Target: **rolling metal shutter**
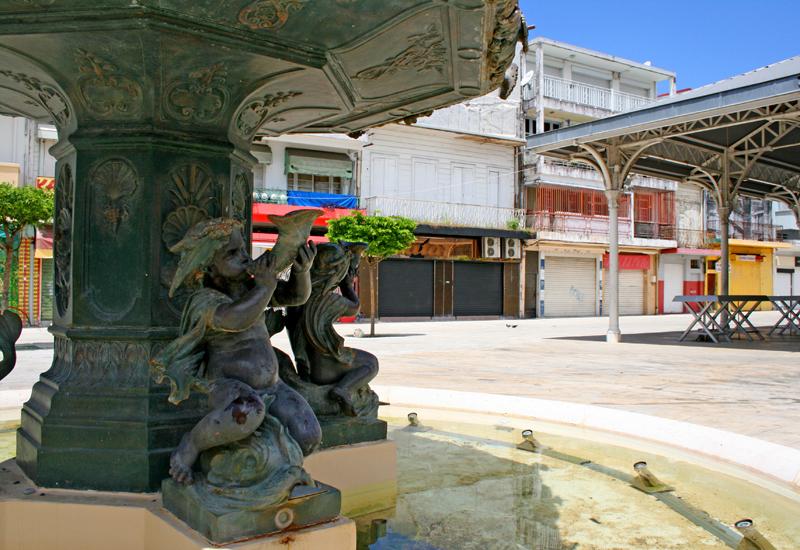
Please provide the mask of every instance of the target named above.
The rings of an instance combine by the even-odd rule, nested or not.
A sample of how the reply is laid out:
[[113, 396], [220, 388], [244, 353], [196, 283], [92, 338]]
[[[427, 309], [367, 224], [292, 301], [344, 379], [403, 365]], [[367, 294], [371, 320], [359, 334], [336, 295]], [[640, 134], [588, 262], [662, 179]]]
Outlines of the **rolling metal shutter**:
[[53, 321], [53, 316], [54, 279], [54, 263], [53, 259], [42, 259], [41, 290], [41, 321]]
[[596, 272], [597, 260], [593, 258], [547, 256], [545, 260], [544, 317], [567, 317], [590, 316], [596, 315]]
[[454, 272], [454, 316], [499, 316], [503, 314], [503, 264], [486, 262], [456, 262]]
[[[619, 315], [644, 315], [644, 279], [645, 272], [642, 270], [621, 270], [619, 273]], [[608, 286], [607, 282], [609, 277], [609, 273], [606, 269], [604, 272], [603, 314], [608, 316], [608, 303], [605, 290]]]
[[433, 306], [434, 262], [423, 260], [385, 260], [379, 264], [379, 294], [378, 305], [379, 317], [433, 317]]

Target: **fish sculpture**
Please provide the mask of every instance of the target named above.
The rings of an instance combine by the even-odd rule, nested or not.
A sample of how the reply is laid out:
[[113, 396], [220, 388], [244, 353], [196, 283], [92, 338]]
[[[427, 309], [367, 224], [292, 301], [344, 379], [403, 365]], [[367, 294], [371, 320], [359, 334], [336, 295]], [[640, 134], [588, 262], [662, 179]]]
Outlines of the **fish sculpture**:
[[297, 255], [298, 249], [308, 241], [313, 222], [324, 212], [318, 209], [304, 209], [294, 211], [284, 215], [271, 215], [267, 218], [275, 225], [278, 231], [278, 236], [276, 244], [270, 252], [274, 258], [274, 269], [276, 273], [281, 273], [291, 266]]

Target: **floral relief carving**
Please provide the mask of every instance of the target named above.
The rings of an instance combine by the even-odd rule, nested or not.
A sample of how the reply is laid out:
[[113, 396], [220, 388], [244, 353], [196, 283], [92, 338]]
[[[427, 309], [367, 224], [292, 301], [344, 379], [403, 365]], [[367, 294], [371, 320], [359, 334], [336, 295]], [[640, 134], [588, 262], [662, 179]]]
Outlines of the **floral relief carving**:
[[57, 90], [51, 86], [47, 85], [37, 78], [8, 70], [0, 70], [0, 76], [2, 76], [24, 86], [28, 91], [33, 92], [36, 96], [36, 103], [46, 110], [52, 117], [56, 125], [64, 127], [68, 123], [70, 116], [70, 109], [66, 98]]
[[168, 114], [176, 119], [187, 122], [191, 121], [203, 123], [210, 122], [218, 118], [228, 104], [229, 94], [226, 88], [227, 70], [221, 62], [208, 67], [201, 68], [190, 73], [187, 79], [177, 80], [168, 86], [165, 96], [165, 109]]
[[273, 94], [267, 94], [257, 99], [252, 100], [244, 105], [238, 112], [235, 118], [235, 128], [240, 137], [249, 140], [264, 123], [269, 116], [271, 111], [295, 97], [300, 96], [302, 92], [291, 91], [287, 92], [280, 92]]
[[527, 45], [527, 27], [516, 0], [502, 0], [497, 3], [495, 15], [496, 19], [495, 28], [490, 42], [488, 46], [487, 58], [489, 81], [493, 86], [498, 86], [503, 83], [506, 69], [513, 60], [517, 41], [522, 38], [523, 44]]
[[239, 173], [235, 178], [233, 183], [231, 196], [232, 208], [232, 217], [246, 224], [247, 218], [247, 214], [246, 210], [247, 206], [247, 199], [250, 192], [250, 187], [247, 176], [243, 173]]
[[100, 218], [103, 225], [116, 235], [121, 224], [128, 219], [130, 212], [130, 202], [139, 186], [139, 179], [136, 169], [130, 162], [123, 158], [112, 158], [100, 162], [90, 169], [89, 180], [96, 193], [96, 213]]
[[143, 94], [141, 85], [126, 75], [114, 64], [82, 49], [78, 49], [76, 54], [79, 70], [84, 76], [78, 79], [80, 98], [88, 110], [97, 116], [104, 118], [119, 117], [125, 118], [135, 116], [141, 111], [143, 103]]
[[444, 38], [436, 25], [432, 24], [427, 26], [423, 33], [415, 34], [408, 37], [408, 46], [401, 52], [391, 57], [387, 58], [379, 64], [362, 70], [355, 74], [354, 79], [370, 80], [398, 73], [398, 72], [412, 69], [419, 72], [430, 70], [434, 70], [442, 74], [444, 70], [447, 54]]
[[57, 210], [54, 222], [55, 301], [58, 311], [61, 316], [65, 315], [70, 301], [71, 277], [71, 265], [73, 206], [73, 182], [71, 165], [65, 163], [61, 168], [56, 188], [56, 200]]
[[81, 390], [100, 388], [110, 388], [121, 389], [146, 387], [149, 382], [149, 357], [159, 347], [158, 343], [127, 341], [107, 341], [71, 339], [56, 335], [54, 339], [54, 358], [50, 369], [42, 375], [59, 384], [68, 385], [70, 389]]
[[238, 19], [240, 23], [254, 30], [260, 30], [264, 29], [277, 30], [284, 26], [288, 20], [291, 12], [296, 12], [302, 10], [308, 0], [258, 0], [251, 3], [245, 7], [239, 12]]

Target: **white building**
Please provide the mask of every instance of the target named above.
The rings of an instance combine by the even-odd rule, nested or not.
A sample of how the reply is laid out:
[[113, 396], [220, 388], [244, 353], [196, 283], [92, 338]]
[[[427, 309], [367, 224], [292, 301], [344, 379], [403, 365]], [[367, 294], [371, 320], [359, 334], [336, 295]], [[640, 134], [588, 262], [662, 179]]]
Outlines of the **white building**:
[[428, 317], [516, 317], [520, 315], [521, 277], [521, 242], [527, 235], [524, 231], [525, 219], [518, 192], [518, 153], [524, 143], [520, 121], [520, 94], [517, 88], [507, 100], [500, 99], [496, 93], [434, 112], [431, 116], [418, 119], [413, 125], [395, 124], [369, 130], [363, 138], [361, 181], [361, 204], [369, 214], [398, 215], [417, 221], [417, 240], [405, 256], [381, 263], [378, 310], [383, 318]]
[[[558, 161], [525, 152], [523, 159], [523, 200], [527, 212], [526, 227], [533, 233], [525, 248], [525, 316], [591, 316], [603, 314], [605, 266], [608, 249], [608, 209], [600, 174], [586, 163]], [[647, 106], [657, 100], [657, 87], [662, 82], [671, 93], [675, 88], [675, 73], [652, 66], [540, 37], [532, 40], [522, 68], [524, 125], [527, 136]], [[638, 176], [633, 178], [620, 201], [620, 242], [621, 246], [620, 309], [623, 314], [655, 313], [658, 305], [658, 254], [663, 249], [677, 248], [675, 199], [676, 183]]]

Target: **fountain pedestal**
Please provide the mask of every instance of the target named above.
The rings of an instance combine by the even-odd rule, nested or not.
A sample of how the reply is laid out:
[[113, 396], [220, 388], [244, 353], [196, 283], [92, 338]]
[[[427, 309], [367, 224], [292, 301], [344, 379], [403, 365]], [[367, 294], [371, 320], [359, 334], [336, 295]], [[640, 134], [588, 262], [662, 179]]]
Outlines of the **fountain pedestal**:
[[[0, 464], [0, 525], [4, 525], [0, 545], [4, 548], [58, 548], [62, 550], [106, 550], [111, 547], [121, 550], [149, 550], [159, 548], [174, 550], [207, 550], [209, 541], [165, 509], [158, 493], [144, 494], [47, 489], [36, 487], [11, 460]], [[300, 530], [252, 538], [236, 543], [237, 550], [285, 550], [291, 542], [291, 547], [339, 550], [352, 550], [356, 548], [356, 528], [353, 520], [339, 518]]]

